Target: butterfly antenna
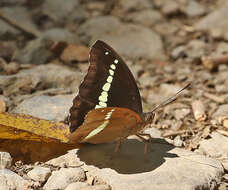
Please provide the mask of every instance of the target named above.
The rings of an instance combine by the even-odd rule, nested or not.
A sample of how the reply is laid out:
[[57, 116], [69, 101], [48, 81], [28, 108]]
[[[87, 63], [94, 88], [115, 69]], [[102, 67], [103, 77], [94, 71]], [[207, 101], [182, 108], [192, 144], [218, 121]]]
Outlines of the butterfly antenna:
[[182, 91], [190, 87], [191, 83], [188, 83], [186, 86], [181, 89], [174, 95], [168, 98], [159, 104], [154, 107], [150, 113], [152, 113], [156, 110], [161, 107], [163, 107], [173, 102], [174, 101], [175, 101]]

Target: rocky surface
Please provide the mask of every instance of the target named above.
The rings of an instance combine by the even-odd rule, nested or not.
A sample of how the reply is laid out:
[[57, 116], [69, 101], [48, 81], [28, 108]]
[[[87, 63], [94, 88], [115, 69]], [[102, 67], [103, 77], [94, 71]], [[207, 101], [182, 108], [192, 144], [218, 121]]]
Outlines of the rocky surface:
[[52, 144], [11, 141], [0, 139], [0, 188], [5, 189], [66, 189], [99, 190], [122, 189], [207, 189], [224, 190], [228, 188], [228, 176], [224, 172], [223, 168], [228, 169], [228, 152], [227, 148], [228, 136], [228, 54], [227, 13], [228, 5], [226, 0], [210, 1], [182, 0], [155, 0], [83, 1], [74, 0], [64, 1], [58, 0], [54, 1], [2, 0], [0, 4], [0, 110], [4, 111], [29, 114], [41, 118], [58, 121], [65, 120], [73, 99], [77, 93], [80, 83], [88, 68], [87, 60], [89, 47], [98, 39], [106, 41], [123, 57], [135, 77], [141, 94], [144, 111], [150, 111], [156, 105], [175, 93], [188, 83], [192, 83], [190, 88], [184, 91], [176, 101], [157, 111], [153, 124], [144, 131], [153, 136], [151, 150], [147, 155], [143, 155], [143, 143], [138, 141], [133, 135], [124, 143], [120, 153], [114, 154], [114, 144], [98, 145], [87, 145], [74, 149], [63, 144]]

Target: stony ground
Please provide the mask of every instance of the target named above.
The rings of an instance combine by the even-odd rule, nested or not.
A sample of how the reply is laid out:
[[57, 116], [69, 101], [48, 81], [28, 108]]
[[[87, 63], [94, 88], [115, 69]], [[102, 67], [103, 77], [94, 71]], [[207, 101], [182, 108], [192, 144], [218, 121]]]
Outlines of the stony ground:
[[112, 46], [126, 61], [137, 81], [142, 98], [144, 110], [149, 111], [157, 104], [174, 93], [191, 81], [192, 85], [175, 102], [157, 111], [154, 123], [146, 131], [158, 140], [163, 142], [152, 142], [152, 151], [145, 158], [142, 145], [132, 137], [127, 141], [118, 156], [113, 153], [113, 144], [108, 145], [88, 146], [71, 151], [65, 155], [59, 152], [48, 159], [41, 159], [42, 155], [49, 151], [47, 147], [37, 144], [33, 146], [37, 153], [27, 158], [29, 153], [24, 148], [24, 156], [20, 157], [14, 151], [20, 143], [26, 148], [26, 142], [11, 142], [1, 140], [0, 149], [12, 154], [1, 152], [1, 163], [0, 184], [3, 189], [89, 189], [93, 190], [126, 189], [215, 189], [224, 190], [228, 188], [228, 177], [226, 173], [228, 166], [228, 37], [228, 4], [226, 0], [211, 1], [207, 0], [120, 0], [116, 1], [44, 0], [35, 1], [23, 0], [0, 0], [0, 111], [29, 114], [41, 118], [62, 121], [66, 118], [79, 84], [88, 67], [88, 57], [89, 47], [98, 39], [103, 40]]

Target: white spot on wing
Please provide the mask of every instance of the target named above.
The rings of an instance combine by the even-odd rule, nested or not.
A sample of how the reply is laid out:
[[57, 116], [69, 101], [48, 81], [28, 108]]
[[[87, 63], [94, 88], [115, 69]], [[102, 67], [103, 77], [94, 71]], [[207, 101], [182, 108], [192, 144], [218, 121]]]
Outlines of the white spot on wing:
[[108, 55], [110, 53], [107, 51], [106, 50], [105, 55]]
[[83, 140], [84, 141], [94, 136], [104, 129], [108, 124], [109, 122], [109, 120], [105, 120], [107, 121], [103, 121], [105, 122], [99, 126], [97, 126], [99, 127], [95, 129], [88, 134]]
[[99, 97], [99, 101], [106, 102], [107, 102], [107, 96], [104, 96], [100, 95]]
[[100, 94], [103, 96], [108, 97], [108, 93], [105, 91], [104, 91]]
[[108, 76], [107, 81], [108, 83], [112, 83], [113, 77], [112, 76]]
[[105, 83], [102, 89], [107, 92], [109, 91], [111, 84], [109, 83]]
[[103, 106], [97, 105], [96, 104], [95, 109], [102, 108], [103, 108]]
[[116, 68], [117, 67], [113, 64], [111, 64], [110, 67], [111, 69], [115, 70]]
[[105, 120], [111, 119], [110, 118], [111, 115], [106, 115]]
[[99, 102], [99, 105], [102, 107], [107, 107], [107, 104], [104, 102]]
[[118, 62], [117, 58], [116, 60], [115, 58], [114, 63], [117, 64]]
[[114, 71], [110, 69], [109, 70], [110, 76], [113, 76], [114, 75]]

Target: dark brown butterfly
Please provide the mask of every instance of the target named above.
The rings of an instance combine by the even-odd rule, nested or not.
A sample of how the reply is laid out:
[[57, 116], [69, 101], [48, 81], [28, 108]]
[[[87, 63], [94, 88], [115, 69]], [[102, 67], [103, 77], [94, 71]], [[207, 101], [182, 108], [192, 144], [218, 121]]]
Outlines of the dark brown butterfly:
[[70, 129], [71, 133], [70, 138], [70, 142], [77, 143], [82, 143], [86, 142], [95, 144], [111, 142], [116, 140], [120, 140], [119, 142], [129, 136], [135, 134], [144, 140], [143, 136], [140, 132], [146, 125], [152, 122], [154, 115], [154, 110], [165, 103], [165, 102], [157, 106], [152, 112], [144, 113], [142, 111], [142, 107], [141, 98], [134, 77], [125, 63], [122, 59], [112, 48], [102, 41], [98, 40], [91, 48], [89, 60], [90, 65], [88, 69], [88, 72], [80, 86], [78, 94], [74, 100], [73, 105], [70, 110]]

